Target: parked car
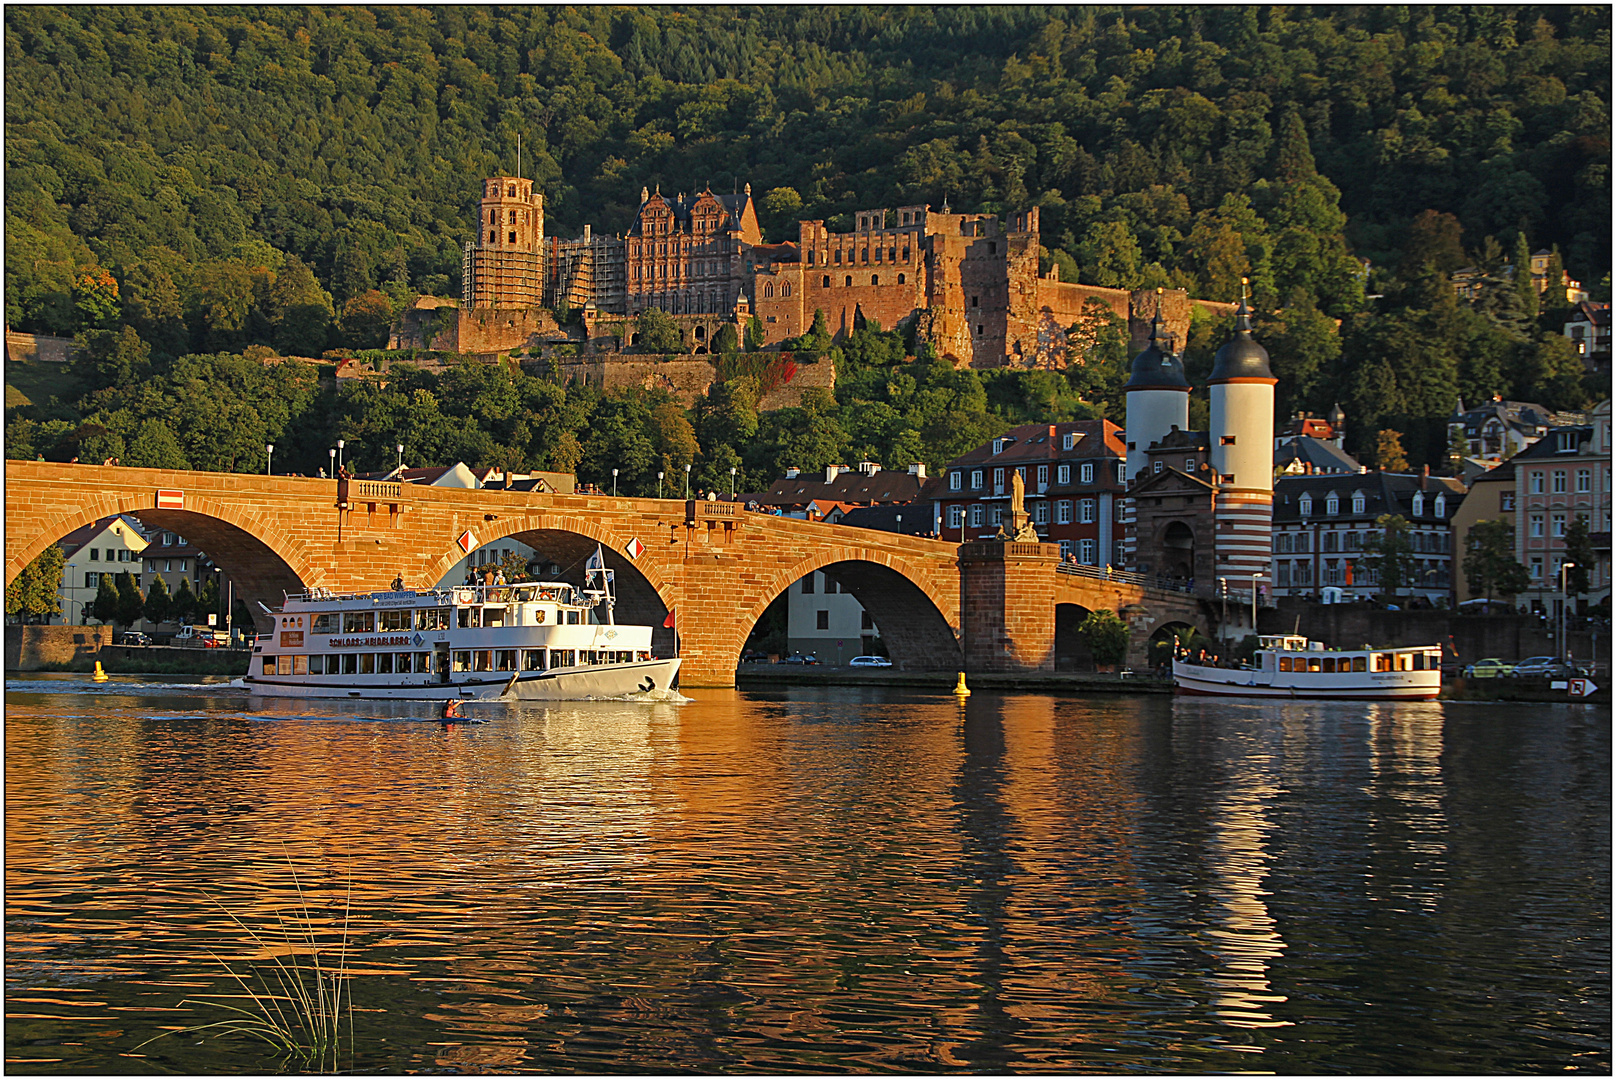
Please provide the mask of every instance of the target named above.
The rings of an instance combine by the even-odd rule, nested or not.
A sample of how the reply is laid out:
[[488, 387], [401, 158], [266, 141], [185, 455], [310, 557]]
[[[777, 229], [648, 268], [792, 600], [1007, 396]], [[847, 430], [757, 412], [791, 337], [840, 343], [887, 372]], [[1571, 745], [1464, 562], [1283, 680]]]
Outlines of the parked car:
[[1566, 666], [1562, 660], [1552, 656], [1538, 656], [1529, 658], [1520, 662], [1513, 667], [1512, 675], [1519, 677], [1530, 676], [1541, 677], [1550, 676], [1558, 672], [1560, 668]]
[[152, 640], [146, 633], [129, 631], [119, 635], [117, 644], [127, 646], [146, 646], [152, 644]]
[[767, 663], [769, 659], [768, 653], [756, 650], [744, 650], [740, 658], [740, 663]]
[[205, 626], [187, 626], [181, 628], [174, 636], [172, 644], [180, 647], [197, 648], [215, 648], [226, 647], [229, 643], [229, 635], [227, 631]]
[[849, 662], [850, 667], [885, 668], [893, 666], [889, 658], [880, 656], [867, 655], [854, 657]]
[[1463, 675], [1467, 678], [1489, 678], [1507, 676], [1513, 671], [1513, 665], [1496, 658], [1490, 658], [1478, 661], [1465, 667]]
[[817, 665], [819, 662], [816, 656], [808, 654], [795, 653], [787, 656], [779, 662], [786, 664], [803, 665]]

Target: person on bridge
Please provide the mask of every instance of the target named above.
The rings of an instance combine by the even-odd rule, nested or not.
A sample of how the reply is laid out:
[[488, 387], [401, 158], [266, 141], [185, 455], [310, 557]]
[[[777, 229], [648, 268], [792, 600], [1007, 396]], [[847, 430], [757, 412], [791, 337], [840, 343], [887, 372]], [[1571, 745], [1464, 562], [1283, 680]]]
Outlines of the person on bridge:
[[403, 591], [405, 587], [401, 572], [393, 580], [391, 584], [391, 589], [396, 592]]

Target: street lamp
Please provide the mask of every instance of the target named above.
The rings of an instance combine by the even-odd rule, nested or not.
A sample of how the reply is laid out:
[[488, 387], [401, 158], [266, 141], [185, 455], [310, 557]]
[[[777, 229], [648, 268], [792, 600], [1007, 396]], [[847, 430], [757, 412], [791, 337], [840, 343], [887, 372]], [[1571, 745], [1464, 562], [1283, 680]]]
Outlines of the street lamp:
[[732, 482], [731, 487], [731, 494], [732, 502], [735, 498], [736, 494], [736, 485], [737, 467], [731, 466], [730, 473]]
[[396, 448], [398, 457], [398, 470], [401, 480], [402, 466], [402, 454], [404, 447], [401, 442], [396, 444]]
[[273, 475], [272, 462], [274, 447], [273, 443], [267, 443], [266, 448], [267, 461], [266, 470], [266, 475]]
[[1569, 598], [1567, 594], [1567, 571], [1577, 565], [1573, 562], [1562, 562], [1560, 570], [1560, 591], [1561, 595], [1560, 610], [1560, 658], [1566, 658], [1568, 653], [1566, 646], [1567, 642], [1567, 609], [1569, 605]]
[[618, 482], [619, 468], [612, 468], [613, 486], [613, 495], [615, 499], [618, 494]]
[[665, 473], [662, 469], [657, 472], [658, 484], [658, 499], [662, 498], [663, 490], [663, 482]]
[[1252, 634], [1258, 634], [1257, 625], [1258, 601], [1258, 584], [1259, 574], [1253, 573], [1251, 576], [1251, 599], [1252, 621]]
[[330, 448], [328, 452], [330, 460], [330, 477], [336, 478], [336, 465], [335, 461], [337, 452], [335, 448]]
[[342, 452], [345, 447], [345, 440], [339, 438], [337, 442], [337, 461], [336, 463], [339, 470], [342, 466]]
[[684, 467], [685, 477], [685, 498], [688, 502], [690, 498], [690, 484], [691, 464], [687, 463]]

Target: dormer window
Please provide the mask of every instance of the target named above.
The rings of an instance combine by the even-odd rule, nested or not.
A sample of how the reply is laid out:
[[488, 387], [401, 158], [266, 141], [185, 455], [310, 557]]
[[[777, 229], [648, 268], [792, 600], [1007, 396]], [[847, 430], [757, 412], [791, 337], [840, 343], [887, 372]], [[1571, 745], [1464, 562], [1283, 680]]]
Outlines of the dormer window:
[[1424, 501], [1423, 494], [1416, 492], [1413, 497], [1412, 502], [1412, 515], [1418, 517], [1423, 515], [1424, 505]]
[[950, 477], [950, 490], [957, 491], [961, 489], [962, 483], [962, 475], [960, 471], [956, 470], [951, 472]]
[[1326, 503], [1326, 514], [1333, 516], [1338, 514], [1340, 509], [1340, 500], [1338, 495], [1333, 491], [1327, 494]]
[[1083, 463], [1080, 468], [1080, 482], [1086, 485], [1094, 482], [1094, 463]]
[[1435, 516], [1439, 519], [1445, 517], [1445, 494], [1439, 493], [1434, 500], [1433, 511]]
[[995, 438], [992, 443], [992, 453], [995, 455], [1002, 453], [1005, 445], [1008, 440], [1004, 438]]
[[1577, 431], [1562, 431], [1557, 433], [1557, 453], [1564, 453], [1575, 452], [1577, 448]]
[[1312, 499], [1310, 494], [1304, 492], [1299, 501], [1299, 512], [1303, 518], [1311, 515], [1312, 511]]
[[971, 471], [971, 489], [980, 489], [983, 484], [983, 471], [979, 469]]
[[[1365, 495], [1361, 490], [1353, 493], [1352, 502], [1352, 513], [1356, 515], [1364, 513], [1366, 500]], [[1419, 513], [1418, 505], [1420, 503], [1416, 502], [1415, 515]]]
[[1062, 450], [1072, 450], [1077, 442], [1077, 437], [1076, 433], [1067, 433], [1063, 436], [1062, 445]]

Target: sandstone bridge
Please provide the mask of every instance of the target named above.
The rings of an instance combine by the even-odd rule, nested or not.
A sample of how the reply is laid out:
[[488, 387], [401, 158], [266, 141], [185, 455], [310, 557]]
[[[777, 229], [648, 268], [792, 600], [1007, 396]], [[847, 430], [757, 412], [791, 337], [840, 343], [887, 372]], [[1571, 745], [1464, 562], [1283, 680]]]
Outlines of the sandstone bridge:
[[[1028, 671], [1053, 669], [1057, 626], [1098, 608], [1116, 610], [1130, 625], [1130, 664], [1143, 664], [1151, 635], [1180, 623], [1206, 631], [1211, 610], [1193, 597], [1122, 580], [1060, 572], [1056, 546], [1042, 543], [949, 542], [750, 513], [735, 503], [438, 488], [406, 484], [9, 461], [6, 478], [6, 584], [43, 550], [82, 524], [121, 512], [186, 537], [219, 564], [251, 607], [280, 605], [284, 594], [318, 586], [339, 591], [383, 590], [399, 573], [412, 588], [436, 585], [470, 548], [508, 537], [531, 546], [580, 583], [584, 560], [599, 545], [616, 574], [619, 621], [662, 626], [669, 610], [676, 608], [685, 686], [731, 686], [742, 646], [766, 608], [794, 582], [812, 571], [824, 571], [869, 611], [896, 666], [906, 670]], [[659, 631], [659, 649], [671, 649], [671, 631]]]

